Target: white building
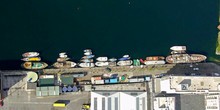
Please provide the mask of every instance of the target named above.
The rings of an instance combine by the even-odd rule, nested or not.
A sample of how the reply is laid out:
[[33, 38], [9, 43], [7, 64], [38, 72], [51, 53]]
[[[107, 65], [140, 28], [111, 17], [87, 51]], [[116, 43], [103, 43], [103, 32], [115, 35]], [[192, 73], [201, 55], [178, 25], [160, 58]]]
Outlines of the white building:
[[206, 95], [205, 98], [205, 106], [206, 110], [220, 110], [220, 108], [219, 104], [220, 100], [218, 99], [220, 99], [220, 95]]
[[175, 97], [155, 97], [154, 100], [154, 110], [175, 110]]
[[184, 94], [188, 93], [195, 94], [207, 93], [205, 94], [212, 93], [220, 93], [220, 77], [216, 77], [198, 76], [200, 77], [194, 76], [168, 76], [170, 77], [165, 77], [160, 79], [159, 82], [160, 83], [156, 82], [157, 83], [156, 85], [161, 87], [155, 87], [161, 89], [158, 91], [159, 90], [155, 90], [159, 92], [165, 91], [167, 93], [173, 93]]
[[95, 91], [91, 92], [91, 110], [147, 110], [147, 93], [145, 92], [120, 92], [102, 91]]

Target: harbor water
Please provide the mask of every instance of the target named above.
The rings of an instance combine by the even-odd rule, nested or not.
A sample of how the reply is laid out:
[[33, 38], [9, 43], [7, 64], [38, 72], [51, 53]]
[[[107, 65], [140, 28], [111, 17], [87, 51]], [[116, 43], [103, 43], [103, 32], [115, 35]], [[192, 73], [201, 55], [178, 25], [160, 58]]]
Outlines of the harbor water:
[[94, 0], [52, 0], [12, 0], [10, 1], [3, 1], [0, 3], [1, 15], [0, 21], [1, 29], [0, 36], [1, 40], [0, 69], [11, 69], [20, 68], [22, 53], [29, 51], [39, 51], [41, 59], [49, 64], [54, 63], [59, 55], [60, 52], [67, 52], [73, 61], [79, 61], [83, 54], [83, 50], [87, 48], [91, 48], [95, 56], [104, 56], [120, 58], [125, 54], [129, 54], [133, 58], [144, 58], [148, 56], [158, 55], [163, 56], [168, 56], [170, 52], [169, 48], [174, 45], [186, 45], [189, 53], [197, 53], [206, 55], [208, 57], [207, 61], [214, 61], [220, 58], [215, 55], [216, 42], [218, 30], [217, 31], [219, 12], [218, 0], [213, 0], [209, 1], [205, 0], [196, 0], [192, 1], [178, 0], [171, 0], [167, 1], [161, 0]]

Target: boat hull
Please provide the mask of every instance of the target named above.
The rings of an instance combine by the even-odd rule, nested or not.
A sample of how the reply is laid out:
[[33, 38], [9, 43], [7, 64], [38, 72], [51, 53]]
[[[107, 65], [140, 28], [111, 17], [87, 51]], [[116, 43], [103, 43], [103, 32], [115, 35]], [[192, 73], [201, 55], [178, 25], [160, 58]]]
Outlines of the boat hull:
[[39, 56], [39, 53], [37, 52], [27, 52], [21, 55], [24, 57], [34, 57]]
[[26, 61], [41, 61], [41, 58], [39, 57], [29, 57], [25, 58], [21, 59], [21, 60]]
[[79, 66], [83, 68], [95, 67], [94, 66], [96, 65], [93, 63], [80, 63]]
[[26, 69], [43, 69], [47, 67], [49, 65], [47, 63], [43, 62], [26, 62], [21, 65], [21, 66]]
[[165, 64], [166, 62], [162, 60], [157, 60], [159, 61], [147, 61], [143, 63], [146, 65], [156, 65]]
[[119, 61], [117, 64], [117, 65], [122, 66], [128, 66], [132, 65], [133, 61], [131, 60], [127, 60], [125, 61]]
[[76, 63], [75, 62], [67, 61], [65, 62], [61, 63], [63, 62], [57, 62], [53, 64], [54, 67], [59, 68], [72, 68], [76, 66]]
[[207, 57], [203, 55], [199, 54], [172, 54], [174, 55], [170, 55], [166, 57], [166, 61], [169, 63], [194, 63], [201, 62], [205, 60], [206, 60]]

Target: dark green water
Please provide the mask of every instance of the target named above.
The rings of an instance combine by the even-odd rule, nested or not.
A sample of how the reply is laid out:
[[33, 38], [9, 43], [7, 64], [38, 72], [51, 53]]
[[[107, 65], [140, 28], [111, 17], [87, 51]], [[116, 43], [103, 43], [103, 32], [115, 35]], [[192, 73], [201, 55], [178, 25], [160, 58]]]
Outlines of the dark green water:
[[218, 29], [217, 31], [219, 9], [218, 0], [195, 0], [191, 1], [181, 0], [6, 0], [0, 2], [0, 8], [1, 12], [0, 21], [0, 41], [1, 49], [0, 60], [2, 61], [1, 65], [7, 65], [7, 67], [20, 66], [20, 62], [15, 63], [14, 61], [22, 58], [21, 54], [27, 51], [39, 51], [43, 60], [49, 63], [55, 62], [59, 52], [66, 51], [71, 58], [76, 61], [80, 59], [83, 55], [83, 49], [87, 48], [91, 48], [96, 56], [120, 57], [125, 54], [129, 54], [133, 58], [142, 58], [153, 55], [160, 55], [167, 56], [170, 52], [169, 48], [174, 45], [186, 45], [188, 50], [194, 53], [201, 53], [207, 55], [209, 61], [213, 58], [220, 58], [215, 55], [215, 51], [217, 35]]

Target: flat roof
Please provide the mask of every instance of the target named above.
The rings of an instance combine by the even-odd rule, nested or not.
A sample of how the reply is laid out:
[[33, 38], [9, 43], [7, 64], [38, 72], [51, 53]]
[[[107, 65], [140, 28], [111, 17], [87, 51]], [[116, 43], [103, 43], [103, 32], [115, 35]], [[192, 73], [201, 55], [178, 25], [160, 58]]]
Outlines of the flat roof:
[[177, 91], [182, 91], [180, 87], [178, 87], [179, 85], [184, 84], [188, 84], [188, 91], [204, 90], [215, 91], [219, 91], [218, 87], [220, 83], [220, 77], [213, 77], [201, 76], [203, 77], [199, 76], [198, 77], [196, 76], [171, 76], [170, 79], [170, 87], [171, 89], [175, 89]]

